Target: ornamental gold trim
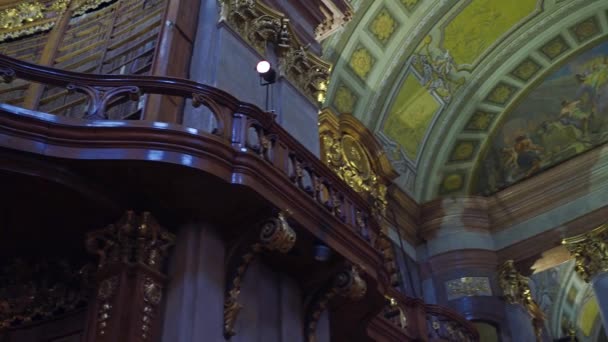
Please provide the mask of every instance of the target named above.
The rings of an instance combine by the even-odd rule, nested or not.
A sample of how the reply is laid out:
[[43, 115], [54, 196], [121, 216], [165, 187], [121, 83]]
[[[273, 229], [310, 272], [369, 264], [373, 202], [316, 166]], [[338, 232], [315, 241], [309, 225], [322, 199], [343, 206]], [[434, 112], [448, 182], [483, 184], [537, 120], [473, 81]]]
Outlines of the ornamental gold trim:
[[568, 238], [562, 240], [562, 244], [566, 247], [575, 260], [575, 270], [585, 282], [589, 282], [597, 275], [603, 272], [608, 272], [608, 223], [600, 226], [586, 233]]
[[325, 99], [331, 68], [331, 64], [325, 61], [308, 50], [308, 46], [303, 45], [297, 37], [290, 21], [284, 14], [273, 9], [256, 0], [219, 0], [221, 6], [220, 15], [220, 22], [224, 22], [236, 32], [243, 40], [257, 51], [260, 55], [264, 56], [267, 44], [270, 43], [274, 44], [278, 58], [280, 75], [286, 78], [314, 103], [321, 104]]

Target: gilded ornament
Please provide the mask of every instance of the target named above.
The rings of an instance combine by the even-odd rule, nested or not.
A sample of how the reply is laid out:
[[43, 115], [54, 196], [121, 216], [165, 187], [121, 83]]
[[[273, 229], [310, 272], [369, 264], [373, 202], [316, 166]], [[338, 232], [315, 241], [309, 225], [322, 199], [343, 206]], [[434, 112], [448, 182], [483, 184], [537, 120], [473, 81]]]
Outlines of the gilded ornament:
[[471, 158], [476, 148], [477, 142], [475, 141], [459, 141], [454, 148], [450, 156], [450, 161], [463, 161], [467, 160]]
[[162, 287], [156, 282], [150, 278], [146, 277], [143, 284], [143, 292], [145, 300], [153, 305], [158, 305], [162, 298]]
[[284, 15], [257, 1], [251, 0], [220, 0], [221, 8], [220, 21], [225, 22], [242, 38], [262, 55], [265, 55], [267, 43], [272, 43], [276, 46], [279, 65], [280, 74], [290, 80], [294, 86], [315, 103], [322, 103], [325, 98], [331, 65], [308, 51], [306, 47], [302, 45], [293, 33], [292, 24]]
[[560, 36], [558, 36], [542, 47], [541, 50], [549, 59], [554, 59], [560, 55], [569, 48], [567, 44], [564, 39]]
[[350, 89], [342, 85], [336, 90], [336, 94], [334, 96], [334, 100], [333, 104], [337, 110], [341, 113], [351, 113], [354, 111], [355, 103], [357, 99], [353, 93]]
[[374, 63], [374, 59], [370, 53], [366, 48], [361, 47], [354, 51], [350, 59], [349, 64], [352, 69], [361, 79], [365, 80], [372, 67]]
[[594, 36], [599, 33], [600, 29], [596, 20], [594, 16], [578, 24], [570, 30], [574, 33], [574, 34], [579, 42], [582, 42]]
[[118, 276], [114, 276], [109, 278], [105, 279], [99, 284], [98, 289], [98, 298], [102, 300], [106, 300], [112, 297], [113, 296], [118, 285]]
[[589, 232], [580, 235], [565, 239], [562, 242], [566, 247], [575, 260], [575, 270], [585, 282], [591, 282], [594, 277], [599, 274], [604, 272], [608, 272], [608, 224], [604, 224]]
[[408, 9], [409, 10], [410, 10], [421, 0], [401, 0], [401, 3], [405, 5]]
[[376, 17], [371, 24], [370, 29], [373, 34], [380, 42], [385, 43], [388, 41], [393, 34], [397, 25], [394, 19], [386, 9], [383, 9]]
[[528, 313], [531, 317], [532, 326], [535, 330], [537, 341], [542, 341], [542, 332], [544, 324], [544, 314], [532, 296], [532, 293], [529, 286], [529, 279], [520, 274], [515, 267], [513, 260], [508, 260], [498, 268], [498, 272], [499, 284], [503, 292], [503, 295], [507, 303], [521, 305]]
[[511, 86], [504, 83], [501, 83], [495, 87], [490, 93], [486, 99], [487, 101], [498, 104], [503, 105], [507, 103], [515, 92], [517, 90]]
[[466, 125], [465, 129], [469, 131], [486, 131], [491, 124], [496, 114], [478, 110], [475, 111], [470, 119]]
[[542, 67], [531, 59], [526, 59], [521, 63], [513, 70], [512, 75], [524, 81], [530, 80]]

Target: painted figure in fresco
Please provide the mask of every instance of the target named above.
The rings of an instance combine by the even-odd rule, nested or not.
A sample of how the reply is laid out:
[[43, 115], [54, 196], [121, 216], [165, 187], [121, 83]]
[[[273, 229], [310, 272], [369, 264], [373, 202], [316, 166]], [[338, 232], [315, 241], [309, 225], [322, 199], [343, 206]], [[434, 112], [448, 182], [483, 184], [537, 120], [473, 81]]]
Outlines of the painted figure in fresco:
[[605, 114], [608, 107], [608, 56], [601, 58], [601, 62], [597, 61], [583, 73], [575, 76], [579, 84], [579, 89], [577, 93], [577, 98], [581, 99], [582, 98], [587, 97], [591, 103], [591, 111], [600, 114]]
[[544, 150], [542, 147], [535, 144], [532, 141], [527, 135], [520, 135], [515, 139], [515, 143], [513, 149], [516, 155], [516, 163], [520, 171], [524, 173], [525, 177], [529, 176], [540, 169], [541, 165], [541, 160], [539, 152]]
[[429, 47], [432, 41], [432, 37], [428, 36], [423, 40], [423, 44], [419, 53], [415, 53], [412, 58], [412, 63], [419, 71], [422, 75], [422, 83], [429, 91], [433, 91], [443, 98], [446, 102], [450, 101], [452, 96], [460, 86], [464, 85], [464, 78], [454, 79], [452, 75], [453, 72], [458, 72], [459, 70], [454, 60], [448, 50], [438, 54], [432, 54]]
[[581, 110], [578, 106], [581, 101], [580, 100], [574, 101], [569, 101], [565, 100], [561, 102], [560, 121], [564, 124], [570, 124], [575, 126], [582, 131], [583, 136], [587, 136], [589, 132], [589, 122], [590, 114]]

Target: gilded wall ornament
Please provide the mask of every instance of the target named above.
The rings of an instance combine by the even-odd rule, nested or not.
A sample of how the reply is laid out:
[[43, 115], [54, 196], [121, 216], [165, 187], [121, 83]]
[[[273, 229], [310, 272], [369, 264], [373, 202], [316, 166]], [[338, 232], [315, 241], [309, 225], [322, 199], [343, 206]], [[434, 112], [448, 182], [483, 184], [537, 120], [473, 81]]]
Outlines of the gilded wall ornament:
[[597, 275], [604, 272], [608, 272], [608, 224], [604, 224], [587, 233], [565, 239], [562, 242], [566, 247], [575, 260], [575, 270], [585, 282], [590, 282]]
[[284, 15], [258, 1], [252, 0], [220, 0], [221, 9], [220, 22], [225, 22], [247, 43], [259, 52], [264, 57], [267, 44], [274, 43], [279, 61], [280, 74], [290, 80], [294, 86], [315, 103], [324, 102], [331, 65], [309, 51], [297, 38], [290, 22]]

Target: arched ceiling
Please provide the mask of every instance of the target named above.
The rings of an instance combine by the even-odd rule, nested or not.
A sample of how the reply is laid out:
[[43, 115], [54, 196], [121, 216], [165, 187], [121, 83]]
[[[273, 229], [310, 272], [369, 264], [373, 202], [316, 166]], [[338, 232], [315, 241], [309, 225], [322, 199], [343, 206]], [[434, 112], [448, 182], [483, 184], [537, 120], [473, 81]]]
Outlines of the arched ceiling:
[[325, 55], [334, 63], [326, 104], [338, 112], [350, 112], [374, 132], [383, 145], [400, 176], [396, 182], [418, 201], [427, 201], [440, 196], [456, 194], [491, 194], [608, 140], [608, 106], [597, 100], [600, 93], [608, 91], [608, 3], [602, 0], [529, 0], [507, 1], [481, 0], [354, 0], [355, 17], [341, 35], [336, 35], [324, 42]]

